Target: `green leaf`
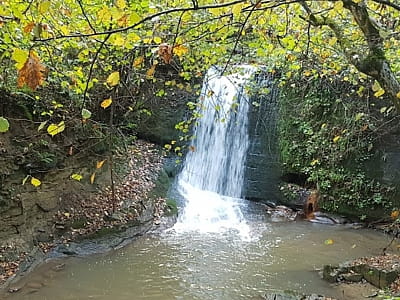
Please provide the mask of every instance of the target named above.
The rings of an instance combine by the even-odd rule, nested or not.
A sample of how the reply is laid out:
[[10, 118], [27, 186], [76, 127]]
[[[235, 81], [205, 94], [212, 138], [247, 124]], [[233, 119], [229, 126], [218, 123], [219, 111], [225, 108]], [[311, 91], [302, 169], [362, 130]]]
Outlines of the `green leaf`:
[[364, 113], [357, 113], [355, 117], [355, 121], [357, 121], [361, 119], [364, 115]]
[[42, 122], [41, 122], [38, 128], [38, 131], [40, 131], [44, 128], [48, 121], [47, 120]]
[[88, 110], [84, 108], [83, 110], [82, 108], [82, 112], [81, 115], [82, 113], [82, 118], [85, 119], [89, 119], [91, 117], [92, 113]]
[[8, 131], [9, 129], [9, 125], [10, 127], [8, 120], [3, 117], [0, 117], [0, 133], [3, 133]]

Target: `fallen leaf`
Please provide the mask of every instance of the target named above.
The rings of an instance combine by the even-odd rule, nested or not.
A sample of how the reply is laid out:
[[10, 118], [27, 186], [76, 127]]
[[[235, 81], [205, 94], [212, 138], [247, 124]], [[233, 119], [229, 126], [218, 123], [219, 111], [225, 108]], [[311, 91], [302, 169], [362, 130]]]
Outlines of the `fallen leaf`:
[[52, 136], [52, 137], [57, 134], [63, 132], [65, 129], [65, 125], [64, 121], [59, 122], [61, 123], [55, 124], [50, 124], [47, 129], [48, 134]]
[[4, 133], [8, 131], [9, 129], [9, 125], [10, 127], [9, 123], [7, 119], [3, 117], [0, 117], [0, 133]]
[[41, 185], [41, 181], [38, 179], [34, 177], [31, 177], [31, 184], [36, 187], [39, 187]]
[[328, 239], [324, 241], [324, 244], [327, 245], [332, 245], [334, 243], [332, 239]]
[[107, 159], [100, 161], [96, 163], [96, 169], [100, 169], [103, 165], [106, 160]]
[[134, 67], [138, 67], [139, 66], [143, 63], [144, 59], [144, 57], [142, 56], [138, 56], [140, 57], [135, 58], [133, 65]]
[[108, 77], [106, 81], [107, 84], [112, 87], [112, 86], [116, 86], [120, 81], [120, 75], [118, 71], [111, 73]]
[[84, 177], [82, 175], [75, 173], [76, 174], [72, 174], [70, 177], [75, 180], [79, 181]]
[[153, 64], [150, 69], [146, 72], [146, 76], [148, 77], [152, 77], [153, 76], [155, 72], [156, 64]]
[[90, 180], [91, 184], [94, 184], [95, 178], [96, 173], [95, 172], [91, 175]]
[[111, 105], [112, 103], [112, 99], [110, 96], [110, 98], [103, 100], [100, 105], [103, 109], [105, 109]]

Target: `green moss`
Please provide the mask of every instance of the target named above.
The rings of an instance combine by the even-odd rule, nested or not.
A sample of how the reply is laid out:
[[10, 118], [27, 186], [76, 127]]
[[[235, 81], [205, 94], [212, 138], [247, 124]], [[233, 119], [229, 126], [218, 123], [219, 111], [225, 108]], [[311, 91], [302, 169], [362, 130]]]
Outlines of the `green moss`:
[[[370, 129], [378, 127], [376, 119], [371, 117], [365, 100], [358, 97], [356, 93], [352, 91], [354, 87], [339, 80], [335, 81], [319, 79], [302, 84], [302, 78], [296, 78], [283, 87], [280, 103], [279, 138], [281, 159], [285, 172], [303, 174], [307, 175], [307, 185], [314, 188], [318, 188], [325, 199], [323, 206], [326, 210], [343, 213], [350, 215], [365, 215], [373, 217], [375, 211], [391, 207], [390, 196], [392, 192], [392, 188], [379, 182], [371, 176], [364, 167], [365, 162], [372, 158], [374, 142]], [[292, 88], [295, 82], [296, 89]]]
[[165, 215], [168, 216], [176, 216], [178, 213], [178, 209], [177, 205], [176, 200], [172, 199], [167, 199], [166, 204], [164, 211]]

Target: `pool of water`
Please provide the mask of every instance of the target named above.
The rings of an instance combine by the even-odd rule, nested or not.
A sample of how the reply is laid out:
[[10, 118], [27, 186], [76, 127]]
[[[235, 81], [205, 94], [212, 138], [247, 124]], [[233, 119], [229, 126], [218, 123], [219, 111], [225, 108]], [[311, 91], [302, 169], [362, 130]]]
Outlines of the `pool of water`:
[[[320, 279], [318, 272], [324, 264], [336, 263], [362, 256], [379, 254], [391, 239], [380, 233], [370, 230], [310, 223], [305, 221], [272, 223], [266, 218], [263, 209], [259, 206], [255, 205], [245, 213], [246, 223], [249, 227], [249, 235], [245, 237], [237, 230], [228, 230], [218, 233], [201, 233], [197, 231], [176, 232], [173, 228], [162, 233], [147, 235], [139, 238], [131, 244], [114, 252], [88, 257], [53, 261], [41, 266], [28, 276], [15, 285], [21, 287], [21, 291], [7, 295], [7, 299], [53, 300], [58, 299], [110, 299], [114, 300], [135, 299], [260, 299], [260, 296], [270, 291], [291, 290], [307, 293], [319, 293], [342, 299], [339, 290]], [[62, 270], [57, 270], [57, 264], [66, 263]]]

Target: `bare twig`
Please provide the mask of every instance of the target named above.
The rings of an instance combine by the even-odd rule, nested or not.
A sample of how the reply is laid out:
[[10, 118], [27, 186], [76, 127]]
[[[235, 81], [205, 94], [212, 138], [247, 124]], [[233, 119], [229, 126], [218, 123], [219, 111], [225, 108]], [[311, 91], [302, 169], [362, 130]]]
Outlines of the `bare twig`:
[[89, 19], [83, 6], [81, 0], [77, 0], [78, 3], [80, 7], [81, 11], [85, 18], [90, 28], [92, 29], [93, 33], [97, 33], [96, 30], [91, 23], [91, 21]]

